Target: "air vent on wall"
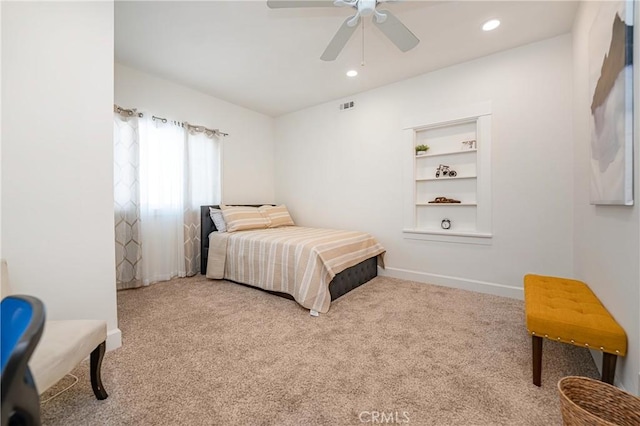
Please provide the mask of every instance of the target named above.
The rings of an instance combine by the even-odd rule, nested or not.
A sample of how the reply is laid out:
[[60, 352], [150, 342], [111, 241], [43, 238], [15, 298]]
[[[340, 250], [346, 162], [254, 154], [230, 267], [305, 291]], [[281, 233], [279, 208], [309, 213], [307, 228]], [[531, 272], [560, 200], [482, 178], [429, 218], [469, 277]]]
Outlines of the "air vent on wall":
[[342, 103], [340, 105], [340, 110], [346, 110], [353, 109], [355, 105], [353, 100], [348, 102]]

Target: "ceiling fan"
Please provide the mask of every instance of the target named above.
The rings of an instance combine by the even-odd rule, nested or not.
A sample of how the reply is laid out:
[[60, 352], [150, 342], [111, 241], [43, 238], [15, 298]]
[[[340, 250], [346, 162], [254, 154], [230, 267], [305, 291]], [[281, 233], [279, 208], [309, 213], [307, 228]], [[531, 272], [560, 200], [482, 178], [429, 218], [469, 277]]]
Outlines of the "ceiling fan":
[[356, 14], [346, 19], [336, 33], [320, 58], [325, 61], [332, 61], [336, 59], [360, 23], [362, 17], [373, 15], [372, 21], [401, 51], [405, 52], [413, 48], [419, 43], [419, 39], [399, 20], [388, 10], [377, 10], [377, 6], [381, 3], [394, 0], [337, 0], [333, 1], [325, 0], [267, 0], [267, 6], [272, 9], [289, 8], [348, 6], [356, 9]]

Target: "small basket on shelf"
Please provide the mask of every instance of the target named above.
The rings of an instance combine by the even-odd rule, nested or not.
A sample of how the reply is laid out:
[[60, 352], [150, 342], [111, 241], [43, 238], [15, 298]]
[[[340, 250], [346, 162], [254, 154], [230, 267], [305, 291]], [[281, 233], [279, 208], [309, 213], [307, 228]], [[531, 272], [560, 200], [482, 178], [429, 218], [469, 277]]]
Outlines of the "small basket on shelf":
[[564, 426], [607, 426], [614, 425], [623, 426], [640, 425], [640, 398], [623, 391], [615, 386], [596, 380], [585, 377], [569, 376], [561, 379], [558, 383], [558, 389], [560, 396], [562, 417]]

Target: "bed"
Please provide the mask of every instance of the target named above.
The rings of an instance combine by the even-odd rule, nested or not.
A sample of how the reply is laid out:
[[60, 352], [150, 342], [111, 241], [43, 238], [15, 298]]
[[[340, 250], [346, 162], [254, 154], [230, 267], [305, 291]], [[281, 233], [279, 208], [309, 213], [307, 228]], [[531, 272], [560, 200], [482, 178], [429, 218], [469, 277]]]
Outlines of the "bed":
[[[201, 206], [201, 273], [215, 279], [225, 279], [258, 288], [273, 294], [295, 300], [314, 314], [328, 311], [329, 303], [377, 276], [377, 265], [383, 266], [382, 260], [385, 250], [368, 234], [347, 231], [325, 230], [293, 226], [271, 229], [218, 233], [209, 213], [209, 207], [219, 208], [219, 206]], [[354, 263], [356, 254], [347, 254], [349, 261], [338, 266], [336, 261], [326, 268], [332, 273], [328, 274], [323, 265], [321, 274], [324, 281], [319, 284], [318, 296], [304, 297], [294, 289], [290, 281], [286, 284], [284, 278], [279, 282], [274, 283], [273, 271], [275, 262], [272, 255], [260, 260], [260, 267], [272, 275], [263, 276], [262, 272], [255, 275], [238, 273], [241, 268], [236, 263], [237, 254], [246, 248], [256, 246], [264, 247], [277, 244], [284, 239], [281, 235], [296, 237], [296, 233], [313, 234], [322, 231], [338, 234], [343, 238], [358, 239], [364, 240], [366, 235], [370, 240], [364, 250], [357, 249], [357, 255], [365, 258]], [[319, 252], [317, 262], [332, 262], [326, 256]], [[226, 259], [222, 260], [223, 266], [220, 266], [220, 258]], [[213, 265], [208, 265], [211, 257]], [[296, 247], [302, 247], [302, 243]]]

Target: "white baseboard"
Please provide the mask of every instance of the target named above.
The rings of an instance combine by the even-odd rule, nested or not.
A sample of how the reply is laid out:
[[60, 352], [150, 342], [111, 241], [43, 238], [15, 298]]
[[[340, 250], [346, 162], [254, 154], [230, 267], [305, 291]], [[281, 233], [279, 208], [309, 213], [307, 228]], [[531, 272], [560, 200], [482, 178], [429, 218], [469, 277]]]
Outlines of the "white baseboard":
[[524, 298], [523, 288], [463, 278], [441, 275], [390, 267], [383, 269], [379, 268], [379, 275], [437, 285], [461, 289], [500, 296], [516, 299], [523, 300]]
[[110, 351], [118, 348], [122, 346], [122, 337], [120, 328], [116, 328], [107, 332], [106, 347], [106, 351]]

